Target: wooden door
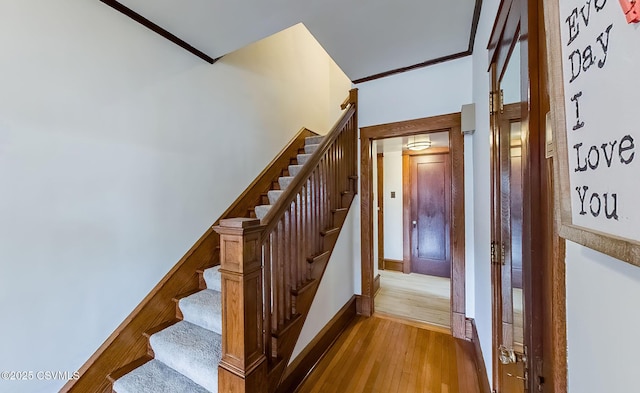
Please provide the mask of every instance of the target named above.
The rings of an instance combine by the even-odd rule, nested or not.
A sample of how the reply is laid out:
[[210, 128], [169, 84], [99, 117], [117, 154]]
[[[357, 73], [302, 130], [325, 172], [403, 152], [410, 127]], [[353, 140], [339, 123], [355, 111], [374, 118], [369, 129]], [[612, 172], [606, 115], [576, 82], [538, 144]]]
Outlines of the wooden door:
[[449, 161], [449, 154], [436, 154], [430, 155], [410, 156], [411, 212], [411, 272], [450, 278], [451, 272], [450, 222], [451, 214], [450, 208], [451, 202], [451, 177]]
[[[492, 236], [493, 388], [496, 393], [541, 392], [566, 392], [566, 346], [563, 308], [564, 290], [564, 266], [558, 266], [556, 252], [562, 250], [554, 231], [552, 167], [546, 156], [545, 114], [549, 109], [546, 65], [544, 56], [545, 34], [542, 2], [527, 0], [514, 0], [500, 4], [488, 47], [491, 73], [492, 175]], [[521, 131], [519, 155], [504, 147], [512, 145], [507, 135], [510, 104], [520, 107]], [[523, 304], [519, 313], [514, 304], [517, 300]], [[519, 89], [519, 97], [513, 98]]]

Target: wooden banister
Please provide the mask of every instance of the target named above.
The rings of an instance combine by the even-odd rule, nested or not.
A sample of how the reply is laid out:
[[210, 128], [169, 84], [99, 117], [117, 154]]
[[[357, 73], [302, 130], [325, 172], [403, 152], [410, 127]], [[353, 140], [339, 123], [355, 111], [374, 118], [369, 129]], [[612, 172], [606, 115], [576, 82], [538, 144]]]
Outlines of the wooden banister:
[[288, 193], [280, 197], [262, 220], [265, 225], [265, 234], [271, 232], [277, 223], [276, 218], [282, 216], [295, 197], [311, 174], [317, 167], [320, 161], [327, 151], [334, 143], [346, 126], [352, 119], [356, 111], [355, 105], [348, 104], [345, 108], [350, 107], [336, 123], [332, 129], [323, 140], [319, 147], [312, 155], [288, 188]]

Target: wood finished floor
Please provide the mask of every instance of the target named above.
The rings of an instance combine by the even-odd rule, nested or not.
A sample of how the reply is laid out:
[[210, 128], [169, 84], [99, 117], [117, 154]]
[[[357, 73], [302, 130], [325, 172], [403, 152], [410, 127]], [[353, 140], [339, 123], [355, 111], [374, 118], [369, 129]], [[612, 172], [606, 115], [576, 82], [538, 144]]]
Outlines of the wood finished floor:
[[392, 393], [479, 393], [479, 387], [473, 354], [473, 346], [470, 342], [454, 339], [451, 335], [420, 327], [419, 323], [407, 322], [397, 318], [374, 316], [369, 318], [357, 317], [339, 338], [296, 392], [301, 393], [367, 393], [371, 392]]
[[407, 274], [386, 270], [380, 270], [380, 289], [375, 298], [375, 308], [376, 312], [400, 316], [424, 322], [447, 329], [451, 327], [450, 304], [450, 279], [413, 273]]
[[524, 319], [523, 308], [523, 296], [522, 289], [518, 288], [513, 288], [513, 292], [512, 296], [513, 298], [514, 320], [514, 349], [518, 350], [519, 352], [523, 352], [522, 348], [524, 341], [524, 324], [523, 317]]

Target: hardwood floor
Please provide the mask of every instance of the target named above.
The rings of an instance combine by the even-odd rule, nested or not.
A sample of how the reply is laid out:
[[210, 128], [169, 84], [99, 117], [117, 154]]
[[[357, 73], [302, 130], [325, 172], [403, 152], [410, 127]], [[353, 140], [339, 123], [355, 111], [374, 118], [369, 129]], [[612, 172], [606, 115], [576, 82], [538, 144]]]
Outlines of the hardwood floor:
[[410, 393], [417, 392], [440, 393], [480, 393], [474, 358], [473, 343], [455, 339], [449, 334], [439, 332], [420, 327], [419, 323], [406, 321], [396, 318], [382, 318], [375, 315], [369, 318], [357, 317], [340, 337], [298, 389], [296, 393], [367, 393], [371, 392], [392, 393]]
[[450, 279], [413, 273], [409, 274], [386, 270], [381, 270], [380, 290], [375, 298], [375, 308], [376, 312], [408, 318], [427, 323], [441, 328], [450, 332], [451, 323], [450, 302]]
[[514, 319], [514, 350], [523, 353], [524, 334], [524, 323], [523, 296], [522, 289], [518, 288], [513, 288], [513, 297]]

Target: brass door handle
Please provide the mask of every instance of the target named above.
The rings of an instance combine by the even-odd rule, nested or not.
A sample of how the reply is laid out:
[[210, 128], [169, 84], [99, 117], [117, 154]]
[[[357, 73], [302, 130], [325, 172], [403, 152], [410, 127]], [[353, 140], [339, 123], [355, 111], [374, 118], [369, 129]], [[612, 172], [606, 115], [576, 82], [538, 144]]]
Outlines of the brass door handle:
[[508, 373], [507, 372], [507, 376], [511, 377], [524, 381], [528, 380], [524, 377], [519, 376]]
[[500, 345], [498, 349], [498, 357], [501, 363], [506, 365], [507, 364], [512, 364], [517, 362], [517, 358], [515, 352], [511, 349], [503, 345]]

